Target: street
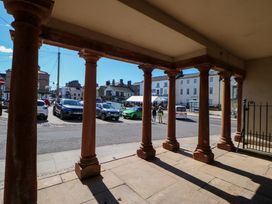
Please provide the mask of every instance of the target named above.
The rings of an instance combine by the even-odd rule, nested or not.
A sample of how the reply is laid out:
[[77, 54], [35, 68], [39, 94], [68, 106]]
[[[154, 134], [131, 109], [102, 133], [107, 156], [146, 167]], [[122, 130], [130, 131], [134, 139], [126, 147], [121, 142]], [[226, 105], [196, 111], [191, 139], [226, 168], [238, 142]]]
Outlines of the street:
[[[62, 121], [51, 114], [51, 109], [49, 112], [48, 122], [39, 122], [37, 126], [38, 134], [38, 154], [57, 152], [79, 149], [81, 144], [81, 135], [82, 123], [79, 121]], [[120, 117], [120, 121], [116, 122], [112, 121], [103, 121], [97, 118], [97, 130], [96, 128], [97, 135], [96, 140], [97, 146], [102, 146], [134, 142], [141, 142], [141, 120], [127, 120]], [[176, 134], [177, 138], [190, 137], [197, 136], [198, 130], [197, 116], [188, 116], [188, 120], [176, 120]], [[0, 160], [4, 159], [5, 155], [7, 127], [7, 118], [0, 118]], [[160, 140], [166, 138], [167, 128], [167, 124], [152, 123], [152, 140]], [[210, 117], [210, 135], [216, 135], [220, 134], [221, 121], [220, 118], [216, 118]], [[236, 121], [232, 119], [232, 132], [235, 132], [236, 128]], [[164, 122], [167, 122], [167, 113], [164, 116]]]

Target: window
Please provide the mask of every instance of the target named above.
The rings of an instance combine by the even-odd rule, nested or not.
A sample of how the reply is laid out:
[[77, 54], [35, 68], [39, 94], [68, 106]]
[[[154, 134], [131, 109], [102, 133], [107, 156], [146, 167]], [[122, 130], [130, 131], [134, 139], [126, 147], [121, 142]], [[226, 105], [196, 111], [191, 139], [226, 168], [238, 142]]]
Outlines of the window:
[[213, 77], [210, 77], [210, 82], [213, 82]]
[[197, 79], [194, 79], [194, 83], [196, 84], [197, 83]]
[[167, 87], [168, 86], [167, 82], [164, 82], [164, 87]]
[[163, 95], [163, 88], [160, 88], [160, 95]]
[[189, 87], [187, 90], [187, 95], [191, 94], [190, 93]]
[[181, 80], [181, 84], [183, 84], [183, 80]]
[[213, 94], [213, 87], [210, 87], [209, 89], [209, 93], [212, 94]]
[[111, 90], [107, 90], [106, 92], [106, 96], [111, 96], [112, 94]]
[[116, 95], [118, 98], [119, 94], [119, 91], [116, 91]]
[[158, 84], [157, 82], [156, 87], [159, 88], [160, 86], [159, 82]]
[[156, 89], [152, 89], [152, 93], [156, 93]]
[[212, 99], [209, 99], [209, 105], [212, 106], [213, 104], [213, 103]]
[[159, 95], [159, 89], [157, 89], [156, 92], [157, 95]]
[[180, 94], [183, 95], [183, 89], [180, 89]]
[[194, 95], [197, 95], [197, 88], [194, 88]]
[[189, 78], [188, 80], [187, 78], [187, 84], [191, 83], [190, 82]]
[[121, 97], [124, 97], [124, 92], [121, 92]]
[[167, 95], [167, 89], [164, 89], [164, 95]]

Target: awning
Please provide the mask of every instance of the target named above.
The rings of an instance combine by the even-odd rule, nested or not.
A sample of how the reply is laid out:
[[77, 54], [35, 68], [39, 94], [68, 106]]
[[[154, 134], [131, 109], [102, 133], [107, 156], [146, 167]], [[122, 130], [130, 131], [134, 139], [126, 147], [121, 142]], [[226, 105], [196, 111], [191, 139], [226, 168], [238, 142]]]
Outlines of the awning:
[[[143, 101], [143, 96], [132, 96], [125, 101], [130, 102], [138, 102], [142, 103]], [[152, 96], [151, 99], [152, 104], [154, 102], [161, 102], [166, 100], [158, 96]]]
[[6, 84], [5, 83], [5, 81], [1, 79], [0, 80], [0, 85]]

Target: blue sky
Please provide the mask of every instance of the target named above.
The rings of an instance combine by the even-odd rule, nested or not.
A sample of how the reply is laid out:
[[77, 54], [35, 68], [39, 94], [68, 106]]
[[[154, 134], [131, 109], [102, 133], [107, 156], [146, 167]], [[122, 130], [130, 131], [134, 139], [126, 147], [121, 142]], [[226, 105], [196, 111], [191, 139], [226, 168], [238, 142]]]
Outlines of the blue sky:
[[[105, 84], [105, 81], [115, 79], [115, 81], [119, 81], [119, 79], [123, 79], [125, 83], [126, 82], [131, 79], [132, 83], [144, 80], [143, 79], [143, 73], [138, 67], [138, 65], [122, 62], [105, 58], [101, 58], [98, 63], [97, 72], [97, 83], [101, 85]], [[84, 85], [84, 77], [85, 71], [84, 60], [78, 56], [77, 52], [68, 50], [66, 49], [60, 48], [61, 56], [60, 67], [60, 86], [64, 86], [66, 82], [73, 80], [79, 80], [82, 85]], [[12, 56], [12, 50], [13, 44], [10, 38], [9, 31], [12, 27], [10, 25], [13, 20], [13, 17], [6, 13], [2, 1], [0, 1], [0, 73], [4, 73], [7, 69], [11, 68]], [[39, 64], [42, 70], [48, 72], [50, 75], [50, 86], [55, 89], [55, 85], [57, 77], [57, 57], [58, 47], [51, 46], [43, 44], [39, 51]], [[153, 76], [159, 76], [164, 74], [162, 70], [155, 69], [152, 73]], [[193, 71], [187, 70], [186, 73], [192, 72]]]

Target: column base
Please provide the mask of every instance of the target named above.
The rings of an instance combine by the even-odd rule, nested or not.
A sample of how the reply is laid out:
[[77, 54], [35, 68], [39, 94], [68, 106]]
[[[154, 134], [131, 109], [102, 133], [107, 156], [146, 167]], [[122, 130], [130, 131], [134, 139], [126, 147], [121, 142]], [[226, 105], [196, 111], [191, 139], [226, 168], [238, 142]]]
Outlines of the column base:
[[155, 150], [152, 145], [151, 146], [145, 147], [140, 147], [137, 151], [137, 156], [145, 160], [150, 160], [154, 158], [155, 158], [156, 151]]
[[236, 149], [233, 143], [232, 142], [230, 143], [219, 143], [217, 144], [217, 148], [222, 149], [228, 151], [235, 151]]
[[178, 151], [180, 147], [179, 143], [176, 141], [172, 141], [166, 140], [162, 145], [164, 149], [171, 151]]
[[211, 150], [209, 151], [204, 151], [201, 149], [196, 149], [193, 154], [193, 158], [196, 160], [206, 163], [210, 163], [211, 162], [214, 160], [214, 155]]
[[100, 175], [101, 166], [100, 165], [98, 162], [99, 161], [96, 158], [92, 160], [97, 161], [95, 162], [85, 163], [85, 161], [83, 165], [81, 161], [75, 164], [75, 172], [77, 175], [80, 180], [81, 178], [81, 180], [86, 178], [95, 176]]
[[242, 140], [242, 137], [240, 132], [236, 132], [235, 134], [234, 141], [239, 142], [243, 141]]

